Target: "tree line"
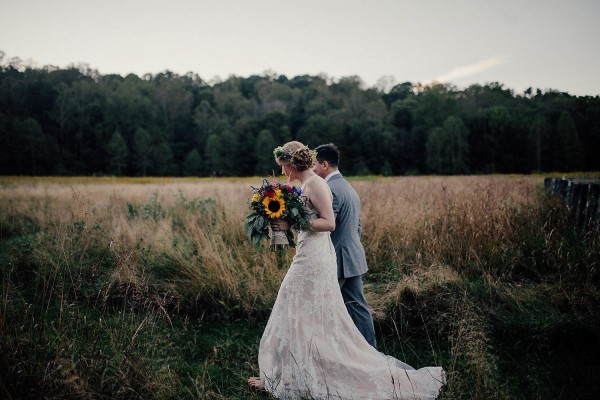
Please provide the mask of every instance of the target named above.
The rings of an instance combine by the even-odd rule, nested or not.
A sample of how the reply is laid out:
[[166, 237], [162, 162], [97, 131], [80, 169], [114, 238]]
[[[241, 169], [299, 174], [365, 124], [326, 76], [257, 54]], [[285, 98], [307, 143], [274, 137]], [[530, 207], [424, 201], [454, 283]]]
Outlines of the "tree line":
[[347, 175], [526, 173], [537, 171], [600, 171], [600, 96], [576, 96], [553, 90], [528, 89], [520, 95], [496, 82], [459, 89], [450, 84], [437, 84], [425, 87], [408, 82], [401, 83], [388, 90], [369, 88], [356, 75], [333, 80], [323, 75], [288, 77], [267, 72], [247, 77], [230, 76], [226, 79], [207, 82], [194, 73], [179, 75], [169, 71], [141, 76], [102, 75], [87, 65], [71, 66], [66, 68], [26, 66], [16, 58], [6, 61], [0, 51], [0, 175], [240, 176], [269, 175], [278, 168], [273, 161], [272, 148], [291, 140], [298, 140], [312, 147], [329, 142], [337, 144], [342, 154], [340, 169]]

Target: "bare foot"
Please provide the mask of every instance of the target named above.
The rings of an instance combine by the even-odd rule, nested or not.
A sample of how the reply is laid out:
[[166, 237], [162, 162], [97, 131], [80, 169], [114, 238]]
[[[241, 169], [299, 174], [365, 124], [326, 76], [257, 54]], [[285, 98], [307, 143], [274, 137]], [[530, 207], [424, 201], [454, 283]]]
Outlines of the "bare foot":
[[265, 386], [263, 381], [258, 377], [251, 377], [248, 379], [248, 383], [250, 387], [256, 390], [261, 391], [265, 391]]

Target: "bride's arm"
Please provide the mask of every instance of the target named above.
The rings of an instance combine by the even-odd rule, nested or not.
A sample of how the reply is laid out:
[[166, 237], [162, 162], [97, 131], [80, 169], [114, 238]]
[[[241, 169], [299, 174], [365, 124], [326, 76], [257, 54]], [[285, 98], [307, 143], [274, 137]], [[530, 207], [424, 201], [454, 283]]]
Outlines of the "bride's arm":
[[332, 206], [332, 194], [326, 182], [318, 177], [310, 181], [307, 188], [307, 194], [311, 201], [313, 206], [317, 212], [317, 218], [312, 220], [311, 221], [312, 230], [319, 232], [335, 231], [335, 219]]

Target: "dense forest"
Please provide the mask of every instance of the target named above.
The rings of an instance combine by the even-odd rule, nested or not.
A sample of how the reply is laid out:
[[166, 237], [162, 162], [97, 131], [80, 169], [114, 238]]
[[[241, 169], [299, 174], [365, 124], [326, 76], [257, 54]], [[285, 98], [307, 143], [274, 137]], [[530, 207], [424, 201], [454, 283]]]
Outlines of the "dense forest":
[[4, 60], [4, 53], [0, 52], [0, 175], [245, 176], [270, 174], [275, 167], [271, 149], [289, 140], [298, 140], [312, 147], [327, 142], [336, 142], [342, 153], [341, 169], [348, 175], [527, 173], [535, 171], [600, 171], [600, 97], [580, 97], [552, 90], [529, 89], [518, 95], [500, 83], [470, 86], [462, 91], [447, 83], [425, 87], [409, 82], [401, 83], [388, 90], [369, 88], [356, 76], [333, 79], [321, 75], [288, 77], [267, 72], [243, 78], [235, 76], [209, 82], [192, 73], [180, 75], [167, 71], [154, 75], [103, 75], [86, 65], [61, 68], [51, 66], [33, 67], [16, 59]]

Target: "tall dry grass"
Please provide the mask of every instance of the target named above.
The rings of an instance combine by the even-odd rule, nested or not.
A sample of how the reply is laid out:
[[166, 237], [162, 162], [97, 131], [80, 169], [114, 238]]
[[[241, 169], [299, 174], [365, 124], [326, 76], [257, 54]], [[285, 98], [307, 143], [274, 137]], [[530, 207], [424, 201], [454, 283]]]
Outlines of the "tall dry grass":
[[[225, 304], [248, 313], [271, 302], [283, 273], [281, 269], [290, 259], [278, 260], [275, 255], [265, 251], [257, 251], [247, 242], [242, 229], [250, 186], [256, 180], [218, 180], [180, 181], [137, 184], [123, 183], [91, 183], [74, 181], [70, 183], [39, 182], [2, 185], [0, 196], [5, 224], [21, 224], [25, 220], [38, 227], [43, 245], [37, 246], [33, 255], [47, 263], [80, 266], [90, 261], [89, 252], [103, 252], [104, 256], [95, 258], [96, 263], [106, 260], [115, 265], [110, 288], [148, 286], [177, 297], [216, 305]], [[426, 271], [434, 264], [450, 265], [455, 273], [479, 274], [490, 278], [511, 273], [528, 262], [522, 255], [510, 253], [523, 218], [536, 223], [541, 179], [537, 177], [461, 177], [397, 178], [373, 181], [352, 181], [363, 202], [362, 218], [364, 243], [372, 273]]]
[[516, 226], [524, 216], [530, 219], [537, 218], [535, 209], [539, 208], [541, 177], [516, 177], [489, 176], [483, 177], [410, 177], [385, 182], [355, 182], [354, 185], [361, 194], [363, 206], [365, 245], [371, 258], [371, 264], [378, 266], [400, 261], [410, 264], [411, 268], [427, 267], [434, 262], [446, 262], [460, 268], [473, 267], [490, 271], [498, 265], [488, 263], [503, 252], [502, 244], [508, 245], [514, 238]]
[[[0, 191], [3, 221], [9, 231], [27, 219], [40, 233], [32, 256], [45, 264], [61, 264], [79, 268], [90, 261], [96, 264], [107, 262], [114, 266], [106, 291], [140, 289], [145, 291], [153, 289], [177, 300], [183, 299], [198, 304], [222, 305], [250, 313], [258, 302], [261, 307], [269, 303], [283, 272], [273, 266], [276, 256], [266, 251], [255, 251], [245, 238], [242, 225], [247, 209], [246, 201], [250, 181], [230, 180], [139, 184], [118, 183], [110, 184], [99, 183], [45, 184], [4, 185]], [[88, 272], [102, 265], [85, 265]], [[97, 257], [89, 257], [91, 252], [103, 253]]]

